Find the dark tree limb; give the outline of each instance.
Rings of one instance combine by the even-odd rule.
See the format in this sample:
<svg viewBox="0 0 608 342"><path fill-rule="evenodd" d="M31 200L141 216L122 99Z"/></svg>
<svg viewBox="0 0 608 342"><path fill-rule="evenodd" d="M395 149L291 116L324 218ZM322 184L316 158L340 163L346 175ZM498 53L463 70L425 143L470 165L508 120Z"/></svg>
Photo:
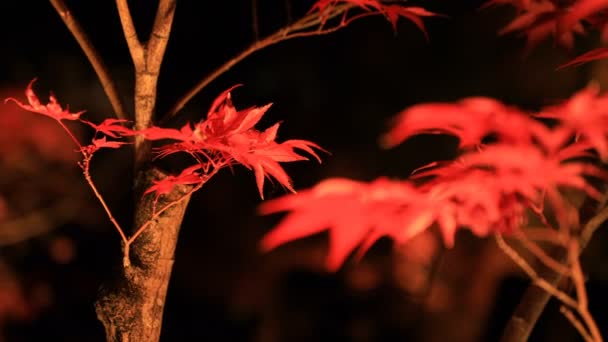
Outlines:
<svg viewBox="0 0 608 342"><path fill-rule="evenodd" d="M501 337L501 342L523 342L528 340L537 322L550 299L551 295L534 284L531 284L525 292L506 326ZM580 252L586 247L595 231L608 219L608 207L603 204L593 217L589 219L583 228L580 240ZM557 285L562 278L562 275L541 264L538 275L553 285ZM567 251L562 248L555 248L546 253L553 258L561 262L565 262L567 257ZM583 207L591 203L587 202Z"/></svg>
<svg viewBox="0 0 608 342"><path fill-rule="evenodd" d="M174 254L180 228L189 198L174 205L144 230L130 248L131 266L123 268L121 276L114 282L104 287L96 304L96 312L106 331L107 341L120 342L157 342L160 336L165 300L174 260ZM152 215L154 196L144 196L138 206L135 219L135 226L142 226ZM154 180L164 179L167 175L157 169L151 169L142 173L137 184L138 189L145 189L152 185ZM171 194L160 197L157 206L164 206L179 199L191 190L188 186L178 185Z"/></svg>

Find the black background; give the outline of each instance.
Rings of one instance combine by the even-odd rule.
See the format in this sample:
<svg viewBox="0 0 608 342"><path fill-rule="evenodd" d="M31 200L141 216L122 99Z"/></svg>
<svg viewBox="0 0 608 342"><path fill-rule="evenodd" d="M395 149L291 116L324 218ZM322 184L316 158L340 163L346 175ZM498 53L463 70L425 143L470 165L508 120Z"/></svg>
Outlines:
<svg viewBox="0 0 608 342"><path fill-rule="evenodd" d="M571 53L546 42L525 56L523 39L495 36L513 13L506 9L478 12L481 1L421 1L422 6L450 17L425 19L431 42L409 22L401 20L396 33L382 17L365 18L336 33L327 36L290 40L257 52L212 83L183 110L173 125L202 118L213 97L238 82L246 85L232 93L237 108L274 103L259 127L283 120L278 139L303 138L316 142L331 152L320 166L312 162L286 165L297 189L308 187L323 179L334 176L370 180L382 175L402 177L423 164L453 155L453 140L446 138L417 137L388 152L377 147L377 138L386 128L388 118L409 105L430 101L452 101L469 96L489 96L531 109L568 96L585 85L589 77L588 68L555 71L556 67L586 47L584 41ZM252 173L236 168L233 174L226 169L195 195L187 213L177 250L176 262L166 307L163 340L252 341L260 324L259 307L249 308L240 302L267 303L275 299L294 316L302 313L313 317L311 327L282 334L284 341L351 341L342 333L344 325L366 312L382 327L374 340L394 341L416 338L415 326L397 325L385 308L403 295L388 287L363 298L345 292L342 275L313 272L297 266L279 272L271 271L280 259L302 247L302 242L263 256L257 249L257 241L276 223L277 217L258 217L255 210L259 200ZM50 4L44 1L3 1L0 8L0 86L22 89L36 76L39 95L51 90L73 109L87 109L91 120L110 116L111 109L90 65ZM56 230L76 240L77 258L69 265L56 265L37 254L38 241L28 241L32 255L12 262L15 268L27 276L48 279L54 291L54 304L32 322L16 323L6 328L8 341L103 341L103 328L96 319L93 306L98 286L112 275L120 259L119 240L111 226L102 219L94 228L70 224ZM253 39L250 1L179 1L159 84L158 113L166 111L195 82L248 45ZM130 59L113 1L67 1L116 78L123 97L130 104L133 81ZM128 152L97 158L94 175L121 220L128 223L131 203ZM486 333L488 341L496 338L525 284L523 280L510 280L498 301ZM288 21L283 0L257 0L261 35L270 34ZM150 1L130 1L140 37L144 37L153 20L155 5ZM298 19L309 7L312 1L294 0L291 15ZM374 251L388 259L391 244L383 240ZM279 186L266 185L266 195L270 198L284 194ZM558 315L554 315L555 321L570 329Z"/></svg>

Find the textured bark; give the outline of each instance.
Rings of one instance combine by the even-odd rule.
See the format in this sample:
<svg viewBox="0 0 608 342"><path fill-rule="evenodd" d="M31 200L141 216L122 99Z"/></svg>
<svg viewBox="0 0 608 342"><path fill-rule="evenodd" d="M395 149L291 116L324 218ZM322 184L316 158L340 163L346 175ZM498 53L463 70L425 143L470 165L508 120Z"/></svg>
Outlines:
<svg viewBox="0 0 608 342"><path fill-rule="evenodd" d="M122 273L116 281L103 287L96 305L97 316L105 327L107 341L155 342L159 340L161 329L164 305L174 259L174 253L180 228L189 199L187 198L166 211L144 230L130 248L131 266L122 269ZM149 187L153 181L167 176L154 168L141 173L136 186L140 191L136 192L139 199L136 209L135 227L139 227L151 217L154 197L150 195L141 197L141 190ZM176 186L172 193L161 197L157 204L157 208L161 208L165 205L183 196L190 189L185 186Z"/></svg>

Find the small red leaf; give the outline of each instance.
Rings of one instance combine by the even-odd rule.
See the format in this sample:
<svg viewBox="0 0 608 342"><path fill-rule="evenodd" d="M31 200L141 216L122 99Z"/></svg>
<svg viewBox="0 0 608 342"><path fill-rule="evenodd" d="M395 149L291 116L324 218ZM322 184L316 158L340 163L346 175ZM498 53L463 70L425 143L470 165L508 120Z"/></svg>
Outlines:
<svg viewBox="0 0 608 342"><path fill-rule="evenodd" d="M562 65L557 68L557 70L572 66L577 67L583 64L593 61L608 58L608 48L602 47L603 48L598 48L585 53L577 57L569 62Z"/></svg>
<svg viewBox="0 0 608 342"><path fill-rule="evenodd" d="M28 85L25 93L29 104L25 104L14 98L9 98L5 99L5 103L9 101L13 101L20 107L28 111L41 114L52 118L58 121L63 120L79 120L80 115L85 112L83 111L73 113L69 112L69 108L63 109L54 96L50 94L49 101L46 105L41 104L37 96L33 90L33 85L37 79L33 79Z"/></svg>

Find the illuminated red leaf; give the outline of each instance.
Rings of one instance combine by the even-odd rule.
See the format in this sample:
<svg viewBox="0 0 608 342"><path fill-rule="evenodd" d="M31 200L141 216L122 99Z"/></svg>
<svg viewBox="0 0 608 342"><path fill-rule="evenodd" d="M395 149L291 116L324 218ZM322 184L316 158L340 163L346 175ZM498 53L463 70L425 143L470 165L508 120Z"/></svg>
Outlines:
<svg viewBox="0 0 608 342"><path fill-rule="evenodd" d="M159 156L163 157L175 153L183 152L196 156L197 160L205 160L218 167L238 163L253 171L260 196L263 198L263 187L266 177L271 177L288 190L294 191L289 177L279 163L306 160L309 159L295 150L301 150L311 155L320 162L319 158L314 149L323 151L317 144L304 140L288 140L280 144L275 141L279 127L278 123L261 132L254 128L272 104L259 107L255 107L242 110L237 110L232 103L230 92L235 86L219 95L212 104L206 119L194 125L188 123L179 129L153 127L137 132L150 140L176 140L176 142L164 145L158 148Z"/></svg>
<svg viewBox="0 0 608 342"><path fill-rule="evenodd" d="M586 18L576 15L564 21L564 16L568 16L573 11L582 14L574 6L569 8L567 6L570 2L560 2L552 0L537 0L533 1L511 0L499 0L495 1L490 1L485 7L501 4L508 4L513 6L519 10L516 17L505 27L498 34L504 34L518 32L526 36L528 49L550 36L554 36L556 41L561 45L572 49L574 42L574 34L577 33L581 34L586 33L581 21Z"/></svg>
<svg viewBox="0 0 608 342"><path fill-rule="evenodd" d="M556 119L560 121L561 125L564 129L568 129L570 133L578 136L578 143L583 144L587 143L596 150L603 160L608 160L608 142L605 140L608 135L608 95L599 95L599 86L595 84L591 85L572 96L569 100L565 101L561 104L547 108L536 115L539 117Z"/></svg>
<svg viewBox="0 0 608 342"><path fill-rule="evenodd" d="M101 138L96 138L92 139L92 144L82 147L82 151L90 155L103 148L112 148L114 149L122 147L124 145L128 144L127 142L115 141L107 141L107 138L105 136Z"/></svg>
<svg viewBox="0 0 608 342"><path fill-rule="evenodd" d="M130 122L127 120L121 119L107 118L101 123L99 125L85 120L80 120L93 128L98 132L102 133L113 138L118 138L123 136L127 136L134 135L135 131L123 125L124 124Z"/></svg>
<svg viewBox="0 0 608 342"><path fill-rule="evenodd" d="M410 6L405 6L397 4L385 4L378 0L319 0L313 4L309 12L310 13L318 11L323 25L324 25L331 12L332 8L340 4L349 4L357 8L364 10L367 14L374 13L384 15L389 21L395 30L399 18L404 18L413 22L424 34L428 40L428 36L421 17L439 16L438 14L428 11L422 7ZM349 22L343 17L343 24Z"/></svg>
<svg viewBox="0 0 608 342"><path fill-rule="evenodd" d="M424 211L419 211L421 206L417 204L421 196L410 184L403 182L394 182L383 178L369 184L346 179L337 178L323 181L314 188L263 203L260 209L263 214L267 214L289 210L290 212L282 222L262 240L263 250L269 250L287 242L330 229L330 250L327 262L328 269L336 270L354 249L364 241L369 239L378 221L400 222L399 218L406 211L412 219L429 215ZM404 223L401 221L399 228L404 229ZM424 220L429 226L431 222ZM381 237L378 233L375 238Z"/></svg>
<svg viewBox="0 0 608 342"><path fill-rule="evenodd" d="M25 92L28 103L27 105L14 98L7 98L4 102L12 101L22 108L28 111L41 114L52 118L58 121L63 120L79 120L80 116L84 111L73 113L69 112L69 108L63 109L54 96L50 94L49 101L45 106L41 103L32 88L36 78L29 83Z"/></svg>
<svg viewBox="0 0 608 342"><path fill-rule="evenodd" d="M560 69L572 66L576 67L589 62L606 58L608 58L608 48L597 48L581 55L577 57L571 61L562 65L557 68Z"/></svg>
<svg viewBox="0 0 608 342"><path fill-rule="evenodd" d="M588 17L597 13L602 10L608 8L608 0L576 0L560 18L559 24L560 26L560 31L563 32L570 30L573 26L578 24L582 20L588 18Z"/></svg>
<svg viewBox="0 0 608 342"><path fill-rule="evenodd" d="M396 31L399 18L403 18L407 19L411 21L422 31L428 41L428 35L421 17L439 16L439 14L428 11L421 7L406 7L399 5L386 5L382 6L381 10L390 22L392 25L394 30Z"/></svg>
<svg viewBox="0 0 608 342"><path fill-rule="evenodd" d="M162 140L169 139L183 141L190 141L193 137L193 131L190 123L186 123L181 129L165 128L154 126L145 129L136 133L143 135L146 139L154 141L155 140Z"/></svg>
<svg viewBox="0 0 608 342"><path fill-rule="evenodd" d="M493 134L497 135L497 139L518 143L529 143L535 138L548 136L547 128L526 114L490 98L477 97L462 100L456 104L438 103L419 104L409 108L397 115L393 122L393 127L381 139L381 144L385 147L392 147L399 144L411 136L422 134L448 134L459 138L461 148L469 148L481 144L483 138Z"/></svg>
<svg viewBox="0 0 608 342"><path fill-rule="evenodd" d="M398 243L404 243L434 225L438 226L446 246L453 246L457 229L468 229L478 236L485 236L493 232L508 233L520 227L525 221L527 210L540 207L546 200L555 210L564 207L558 192L564 188L581 190L594 199L599 199L601 194L590 182L590 178L608 180L608 172L588 161L592 155L588 149L593 148L603 156L608 152L608 101L605 96L600 96L597 87L591 86L561 104L544 109L536 116L558 120L556 124L548 127L524 112L488 98L468 98L453 104L430 103L413 106L397 116L394 127L384 138L386 145L392 146L418 133L452 134L461 140L462 153L454 162L435 162L416 171L414 182L380 179L370 183L339 179L323 181L311 189L266 202L261 207L261 212L265 214L287 211L286 218L262 240L262 248L268 250L293 240L328 230L330 234L329 269L336 270L351 252L358 248L359 256L382 236L390 236ZM559 226L572 219L557 212ZM489 136L493 137L482 144L482 140Z"/></svg>
<svg viewBox="0 0 608 342"><path fill-rule="evenodd" d="M173 189L177 185L186 185L197 184L203 181L205 179L201 173L203 167L197 164L182 170L180 174L176 176L168 176L160 180L154 181L154 183L151 187L146 190L144 194L155 193L157 197L165 194L169 194Z"/></svg>

